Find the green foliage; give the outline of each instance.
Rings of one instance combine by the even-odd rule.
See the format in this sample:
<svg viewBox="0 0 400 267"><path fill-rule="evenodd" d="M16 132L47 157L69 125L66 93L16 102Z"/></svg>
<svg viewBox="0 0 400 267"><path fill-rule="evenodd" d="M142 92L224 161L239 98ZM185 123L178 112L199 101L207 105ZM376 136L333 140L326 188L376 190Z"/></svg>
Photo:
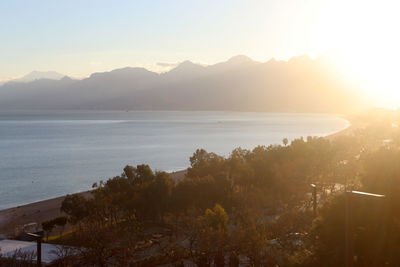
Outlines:
<svg viewBox="0 0 400 267"><path fill-rule="evenodd" d="M53 219L53 221L55 225L63 227L64 226L67 224L67 217L63 216L59 216L61 217L55 217L57 218Z"/></svg>
<svg viewBox="0 0 400 267"><path fill-rule="evenodd" d="M52 220L48 221L46 221L42 222L42 229L46 232L51 232L52 230L55 226L54 221Z"/></svg>
<svg viewBox="0 0 400 267"><path fill-rule="evenodd" d="M99 229L111 227L115 227L134 236L142 226L152 223L165 223L165 217L186 218L187 222L181 230L190 236L191 243L197 252L191 255L195 261L203 264L209 262L222 262L222 255L229 251L245 255L255 263L264 262L274 263L279 257L271 251L280 250L268 240L275 239L283 240L288 233L296 231L306 231L311 223L311 214L307 212L289 212L297 210L303 210L309 208L310 198L307 194L310 190L309 182L324 184L333 180L329 170L335 170L345 154L346 146L336 148L329 140L309 137L306 142L302 139L293 140L289 146L259 146L251 151L239 148L232 151L231 155L225 158L201 149L197 150L190 159L191 166L183 180L176 184L166 172L153 172L148 165L126 166L122 174L95 185L91 197L85 198L79 195L67 196L62 205L62 209L67 215L71 223L96 225ZM268 218L281 212L279 223L270 222ZM234 215L235 220L229 220L229 214ZM242 219L237 219L241 213ZM195 221L190 220L197 217Z"/></svg>
<svg viewBox="0 0 400 267"><path fill-rule="evenodd" d="M209 175L218 176L223 170L224 158L214 153L209 153L203 149L197 149L196 151L190 159L190 163L191 167L188 169L187 176L193 178L204 177Z"/></svg>
<svg viewBox="0 0 400 267"><path fill-rule="evenodd" d="M73 194L75 195L67 195L63 201L61 207L61 211L65 213L69 216L69 219L72 224L76 224L77 223L86 217L90 214L89 203L87 199L86 199L82 196L78 194Z"/></svg>
<svg viewBox="0 0 400 267"><path fill-rule="evenodd" d="M362 184L365 190L381 194L385 194L391 197L396 197L400 190L400 150L393 148L382 148L377 151L366 155L364 159L365 163L364 162L365 169L361 179L362 179Z"/></svg>
<svg viewBox="0 0 400 267"><path fill-rule="evenodd" d="M68 220L67 217L63 216L59 217L57 217L51 220L46 221L42 222L42 228L45 232L48 239L49 234L54 228L54 227L58 226L62 228L62 232Z"/></svg>
<svg viewBox="0 0 400 267"><path fill-rule="evenodd" d="M285 145L283 146L287 146L288 142L288 139L286 138L285 137L282 141L282 143Z"/></svg>
<svg viewBox="0 0 400 267"><path fill-rule="evenodd" d="M164 172L153 172L148 165L138 165L136 168L131 166L126 166L123 173L119 176L112 178L94 185L94 189L91 197L87 199L79 195L70 195L66 197L61 206L61 210L67 214L71 223L75 224L84 220L96 221L101 224L114 223L120 223L130 226L127 228L137 229L137 219L143 220L147 219L154 220L161 220L164 213L170 209L171 194L174 186L174 181Z"/></svg>
<svg viewBox="0 0 400 267"><path fill-rule="evenodd" d="M44 231L48 231L50 232L55 226L59 226L64 227L67 223L67 217L63 216L59 217L57 217L51 220L46 221L42 222L42 227Z"/></svg>
<svg viewBox="0 0 400 267"><path fill-rule="evenodd" d="M377 118L373 124L366 124L362 118L359 123L366 126L353 132L354 134L333 139L311 137L295 139L290 144L286 138L282 140L283 145L259 146L251 150L236 148L227 158L198 148L190 159L190 166L184 179L175 182L166 172L155 172L148 165L126 166L122 174L95 185L91 197L85 198L75 195L67 196L61 208L68 216L69 222L82 224L82 231L87 231L84 239L96 253L98 262L113 257L110 248L124 244L133 250L126 251L127 255L134 251L136 238L144 236L143 231L153 225L162 225L173 230L169 241L180 245L189 240L189 247L184 249L183 257L190 258L200 266L223 266L228 258L230 266L238 266L239 256L252 266L344 266L345 219L345 200L343 192L345 188L385 194L386 200L380 203L357 199L352 202L352 218L354 249L358 259L358 266L400 266L400 260L400 212L400 154L399 149L400 131L389 126L392 120ZM316 184L318 191L318 217L314 218L311 207L311 183ZM104 231L108 233L105 240L90 237ZM382 138L391 138L393 142L382 142ZM163 255L174 254L175 248Z"/></svg>
<svg viewBox="0 0 400 267"><path fill-rule="evenodd" d="M222 207L221 205L217 204L216 204L213 209L206 209L205 214L199 218L201 224L205 227L210 228L216 231L226 231L227 224L229 219L228 215Z"/></svg>
<svg viewBox="0 0 400 267"><path fill-rule="evenodd" d="M384 194L386 198L374 198L355 195L349 195L348 201L350 210L347 221L351 234L350 240L353 245L353 252L357 257L357 266L400 266L400 248L397 243L400 238L400 217L399 213L400 187L400 154L398 149L391 147L383 147L377 150L365 153L361 159L362 164L361 183L357 189L373 193ZM315 252L315 266L323 265L328 266L344 266L345 245L346 209L346 201L344 193L331 197L320 210L320 217L315 223L312 233L315 238L314 242ZM330 263L326 262L326 258L331 258Z"/></svg>
<svg viewBox="0 0 400 267"><path fill-rule="evenodd" d="M227 230L229 218L228 215L221 205L217 204L211 209L206 209L203 215L199 216L190 231L190 250L193 251L192 256L193 260L199 265L207 265L214 261L219 266L223 266L224 252L228 244L229 236Z"/></svg>

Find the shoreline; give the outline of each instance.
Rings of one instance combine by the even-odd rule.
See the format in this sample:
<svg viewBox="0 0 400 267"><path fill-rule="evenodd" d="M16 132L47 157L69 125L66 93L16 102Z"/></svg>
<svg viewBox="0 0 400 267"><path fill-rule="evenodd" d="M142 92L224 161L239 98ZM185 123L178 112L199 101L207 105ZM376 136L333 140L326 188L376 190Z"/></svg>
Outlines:
<svg viewBox="0 0 400 267"><path fill-rule="evenodd" d="M40 226L42 222L64 215L60 210L60 206L66 195L43 200L25 204L0 210L0 235L11 236L15 235L16 228L30 223L36 223ZM333 140L337 137L351 134L354 128L354 125L351 119L342 117L349 122L349 126L337 132L323 137L329 140ZM178 171L172 172L170 174L173 179L177 181L183 179L186 173L186 170L182 170ZM81 194L89 197L90 191L81 192L73 193L71 194Z"/></svg>
<svg viewBox="0 0 400 267"><path fill-rule="evenodd" d="M65 195L57 197L48 199L8 208L0 210L0 235L10 236L11 237L15 235L16 228L31 223L37 223L38 226L40 226L42 222L61 216L65 215L60 210L61 204L64 199L67 196ZM170 174L172 178L177 181L182 180L186 173L186 170L171 172ZM71 194L69 195L79 194L85 196L90 196L90 190Z"/></svg>
<svg viewBox="0 0 400 267"><path fill-rule="evenodd" d="M345 128L339 131L328 135L323 137L331 141L336 138L340 136L343 136L350 135L356 127L355 128L354 120L346 116L347 117L343 116L339 118L341 118L349 122L349 125Z"/></svg>

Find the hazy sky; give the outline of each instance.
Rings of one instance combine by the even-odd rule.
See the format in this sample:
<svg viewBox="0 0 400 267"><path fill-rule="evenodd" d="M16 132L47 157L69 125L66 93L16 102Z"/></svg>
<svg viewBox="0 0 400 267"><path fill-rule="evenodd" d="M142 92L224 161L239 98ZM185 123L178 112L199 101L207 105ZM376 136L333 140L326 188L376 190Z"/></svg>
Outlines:
<svg viewBox="0 0 400 267"><path fill-rule="evenodd" d="M378 1L358 0L175 0L148 0L142 1L122 0L0 0L0 80L21 76L33 70L52 70L76 77L82 77L97 71L105 71L127 66L142 66L159 72L163 69L156 63L177 63L188 59L195 62L209 64L225 60L235 55L244 54L256 60L265 61L272 57L284 59L303 54L316 55L333 50L340 50L342 56L340 65L346 75L362 80L368 86L386 81L389 93L400 92L398 77L399 48L400 44L398 30L400 23L397 1L383 0Z"/></svg>
<svg viewBox="0 0 400 267"><path fill-rule="evenodd" d="M319 28L315 24L318 20L320 8L325 4L322 0L297 1L281 0L276 1L226 0L158 0L134 1L102 0L1 0L0 5L0 79L17 76L35 70L55 70L69 75L80 76L97 71L126 66L145 66L154 69L157 62L169 62L174 63L188 59L206 64L224 60L238 54L245 54L255 59L264 61L272 57L284 58L307 53L318 53L326 48L320 46L314 37Z"/></svg>

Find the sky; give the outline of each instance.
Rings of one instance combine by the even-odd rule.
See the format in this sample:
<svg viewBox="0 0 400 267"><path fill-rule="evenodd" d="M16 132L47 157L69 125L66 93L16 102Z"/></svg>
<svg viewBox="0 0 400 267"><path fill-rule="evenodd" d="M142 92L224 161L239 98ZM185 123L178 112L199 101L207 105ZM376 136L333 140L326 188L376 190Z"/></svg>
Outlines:
<svg viewBox="0 0 400 267"><path fill-rule="evenodd" d="M187 60L204 64L211 64L226 60L235 55L243 54L259 61L266 61L272 58L285 60L300 55L316 56L333 51L338 52L337 64L345 75L363 82L371 93L383 79L389 88L386 98L391 98L400 87L393 86L397 75L395 68L400 60L398 49L400 45L397 29L400 23L397 12L400 6L396 1L340 0L165 0L149 0L143 1L123 0L0 0L0 81L22 76L34 70L45 71L56 71L74 77L85 77L94 72L105 71L128 66L140 66L156 71L163 71L165 63L173 64ZM371 80L371 74L378 77Z"/></svg>

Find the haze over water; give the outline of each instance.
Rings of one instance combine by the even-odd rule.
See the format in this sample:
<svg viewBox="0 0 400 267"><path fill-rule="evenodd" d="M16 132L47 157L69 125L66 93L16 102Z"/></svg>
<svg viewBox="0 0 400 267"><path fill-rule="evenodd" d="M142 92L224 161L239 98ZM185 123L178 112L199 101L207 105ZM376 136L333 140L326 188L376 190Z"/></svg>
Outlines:
<svg viewBox="0 0 400 267"><path fill-rule="evenodd" d="M0 112L0 210L5 208L90 189L91 184L120 174L125 165L135 165L145 163L158 170L172 171L186 169L189 165L189 158L197 148L203 148L210 152L226 156L236 147L251 149L258 145L279 144L285 136L290 140L303 136L324 136L342 130L350 124L336 115L319 114L259 113L199 111L141 111L119 112L34 112Z"/></svg>

